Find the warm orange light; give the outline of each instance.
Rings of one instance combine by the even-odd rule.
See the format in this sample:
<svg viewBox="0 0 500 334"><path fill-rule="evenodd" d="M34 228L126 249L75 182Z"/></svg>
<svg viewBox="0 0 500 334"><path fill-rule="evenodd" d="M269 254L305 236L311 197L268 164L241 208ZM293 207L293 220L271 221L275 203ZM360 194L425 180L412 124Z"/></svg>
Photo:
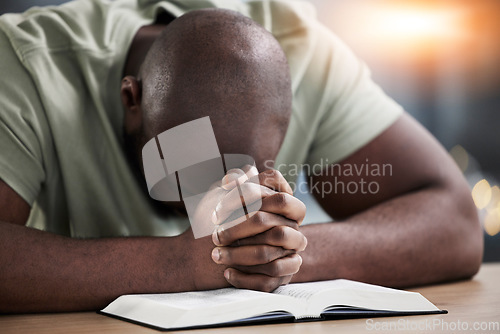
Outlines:
<svg viewBox="0 0 500 334"><path fill-rule="evenodd" d="M418 57L436 54L444 49L456 48L469 38L469 22L470 14L465 7L452 2L442 3L407 1L394 2L372 1L363 1L363 6L356 1L343 4L342 11L335 23L334 31L339 31L358 52L364 50L373 56L374 54L395 59L399 57Z"/></svg>
<svg viewBox="0 0 500 334"><path fill-rule="evenodd" d="M369 25L371 28L371 35L382 36L385 38L403 40L433 39L431 40L452 38L456 37L460 31L460 23L459 25L460 14L458 11L421 8L392 8L382 8L373 11Z"/></svg>

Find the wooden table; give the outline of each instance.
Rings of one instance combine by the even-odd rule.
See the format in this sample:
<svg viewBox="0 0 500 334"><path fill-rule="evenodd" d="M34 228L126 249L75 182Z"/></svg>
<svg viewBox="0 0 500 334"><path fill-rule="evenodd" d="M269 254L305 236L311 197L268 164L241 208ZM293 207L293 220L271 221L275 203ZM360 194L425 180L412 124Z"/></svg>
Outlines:
<svg viewBox="0 0 500 334"><path fill-rule="evenodd" d="M500 263L496 264L484 264L478 275L471 280L411 289L419 292L441 309L446 309L450 312L445 315L434 315L343 320L304 323L238 327L185 331L182 333L256 333L281 333L285 334L302 333L345 333L391 332L396 333L429 332L433 331L455 333L463 332L478 333L500 333ZM0 333L51 333L154 333L158 331L111 318L91 312L76 313L20 315L8 315L0 316Z"/></svg>

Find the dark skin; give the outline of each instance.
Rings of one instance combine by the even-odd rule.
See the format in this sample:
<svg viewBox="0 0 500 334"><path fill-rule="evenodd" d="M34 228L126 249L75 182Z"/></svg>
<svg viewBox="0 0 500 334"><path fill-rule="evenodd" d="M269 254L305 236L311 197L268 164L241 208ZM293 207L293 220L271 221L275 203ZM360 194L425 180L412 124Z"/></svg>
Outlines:
<svg viewBox="0 0 500 334"><path fill-rule="evenodd" d="M290 117L291 88L286 65L286 58L278 44L266 31L259 27L249 35L247 24L255 25L250 20L242 25L230 23L235 19L234 13L208 10L202 14L192 13L171 23L166 33L156 39L138 73L129 73L122 82L122 99L127 112L125 118L125 129L127 136L136 138L127 141L131 142L140 141L136 146L135 160L140 160L142 147L148 139L168 129L200 117L200 109L210 117L221 153L233 153L246 154L254 158L261 171L265 161L276 158ZM261 212L231 230L239 231L237 239L232 238L231 243L238 242L241 247L230 247L214 248L214 244L208 245L213 255L220 254L220 259L212 258L220 265L231 259L231 268L224 271L227 281L242 280L247 288L269 291L284 283L288 283L300 267L301 257L295 252L305 249L306 239L297 229L304 217L306 206L293 196L291 189L279 173L263 173L262 178L273 191L269 192L262 191L263 198ZM200 262L199 276L205 276L207 265ZM264 244L261 236L256 242L254 236L263 233L269 241ZM286 200L288 209L283 212L280 203ZM238 73L228 77L220 73ZM256 178L249 183L261 184ZM132 52L128 60L137 57ZM250 133L256 133L249 143ZM199 288L207 288L201 281ZM152 26L149 31L161 28ZM234 198L239 201L239 195Z"/></svg>
<svg viewBox="0 0 500 334"><path fill-rule="evenodd" d="M30 211L29 205L6 184L0 180L0 296L0 312L70 311L99 309L118 296L127 293L173 292L232 286L268 291L289 281L295 282L345 278L398 287L402 287L470 277L478 271L482 255L482 233L467 185L457 168L439 144L409 116L403 115L400 119L367 145L343 160L341 164L363 164L367 158L372 163L393 164L393 176L377 180L382 190L375 195L351 194L315 194L320 204L338 222L298 227L303 218L304 208L292 195L280 173L264 171L249 181L266 188L261 213L231 229L217 231L213 236L195 240L189 230L178 237L163 238L155 237L76 240L24 227ZM125 130L130 136L136 134L145 122L141 81L136 79L143 56L163 26L151 26L140 29L130 50L121 89L125 108ZM255 148L249 154L262 157L256 160L258 164L275 155L279 149L280 139L269 140L276 144ZM362 181L354 176L337 175L337 182ZM333 182L334 176L314 176L311 181ZM218 135L218 144L230 151L233 147L224 144L223 135ZM217 264L212 254L215 247L221 253ZM221 207L231 207L228 198Z"/></svg>

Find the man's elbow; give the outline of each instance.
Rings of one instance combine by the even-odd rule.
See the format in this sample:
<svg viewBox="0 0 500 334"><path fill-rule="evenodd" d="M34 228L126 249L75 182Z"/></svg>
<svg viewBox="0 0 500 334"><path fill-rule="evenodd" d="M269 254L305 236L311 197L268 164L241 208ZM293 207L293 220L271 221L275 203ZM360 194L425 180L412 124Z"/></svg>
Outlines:
<svg viewBox="0 0 500 334"><path fill-rule="evenodd" d="M463 253L463 266L464 270L463 274L464 278L470 278L478 273L482 262L484 247L484 239L482 230L481 226L477 217L477 211L476 216L474 220L474 225L470 234L464 236L464 243L468 244Z"/></svg>
<svg viewBox="0 0 500 334"><path fill-rule="evenodd" d="M452 228L456 236L453 249L455 253L451 255L456 257L456 261L457 266L455 274L457 278L470 278L478 272L482 262L484 246L484 239L482 227L480 223L477 210L473 202L468 186L463 186L453 192L453 196L455 203L455 207L457 211L456 221L452 222Z"/></svg>

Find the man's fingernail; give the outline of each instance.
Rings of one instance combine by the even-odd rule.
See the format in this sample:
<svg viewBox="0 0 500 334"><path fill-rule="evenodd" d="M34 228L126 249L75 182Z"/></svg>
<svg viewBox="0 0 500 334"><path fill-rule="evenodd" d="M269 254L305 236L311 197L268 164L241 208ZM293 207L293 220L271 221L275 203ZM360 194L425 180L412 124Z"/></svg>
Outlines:
<svg viewBox="0 0 500 334"><path fill-rule="evenodd" d="M234 172L230 172L224 176L222 180L222 184L221 187L225 190L227 191L233 189L236 185L235 179L236 181L238 174L239 173Z"/></svg>
<svg viewBox="0 0 500 334"><path fill-rule="evenodd" d="M248 179L248 175L244 174L242 174L234 180L231 181L222 185L221 187L225 190L230 190L234 188L238 185L245 183Z"/></svg>
<svg viewBox="0 0 500 334"><path fill-rule="evenodd" d="M220 252L219 247L218 249L217 247L213 249L212 254L212 259L215 261L213 262L219 263L220 259Z"/></svg>
<svg viewBox="0 0 500 334"><path fill-rule="evenodd" d="M213 224L217 225L218 222L216 210L215 209L212 213L211 219Z"/></svg>
<svg viewBox="0 0 500 334"><path fill-rule="evenodd" d="M236 186L236 182L235 181L231 181L229 182L224 184L223 183L221 187L225 190L227 191L232 189Z"/></svg>
<svg viewBox="0 0 500 334"><path fill-rule="evenodd" d="M224 272L224 277L227 278L225 279L229 281L230 279L230 272L227 268Z"/></svg>
<svg viewBox="0 0 500 334"><path fill-rule="evenodd" d="M219 239L218 232L218 228L216 228L212 235L212 239L213 243L217 246L221 246L221 243Z"/></svg>

